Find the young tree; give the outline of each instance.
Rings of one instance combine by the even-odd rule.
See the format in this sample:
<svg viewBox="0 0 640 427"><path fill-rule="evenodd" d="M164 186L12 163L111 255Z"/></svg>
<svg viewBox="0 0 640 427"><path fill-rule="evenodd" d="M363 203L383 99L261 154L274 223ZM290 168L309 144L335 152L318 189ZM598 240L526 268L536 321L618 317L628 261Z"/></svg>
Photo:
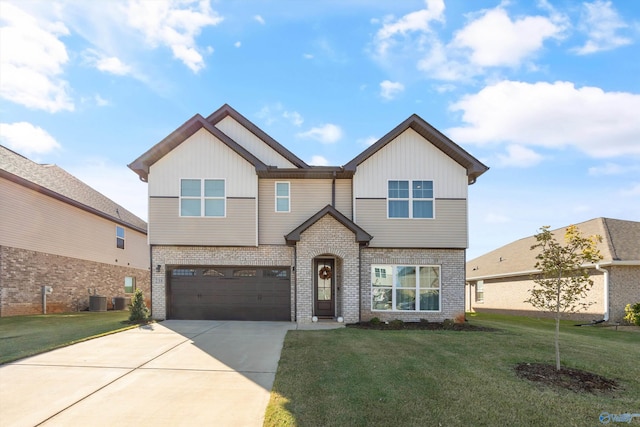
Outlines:
<svg viewBox="0 0 640 427"><path fill-rule="evenodd" d="M130 312L129 321L134 322L144 322L148 320L149 316L149 311L145 303L143 294L141 290L137 289L134 294L134 296L129 308L130 308Z"/></svg>
<svg viewBox="0 0 640 427"><path fill-rule="evenodd" d="M583 237L578 227L572 225L567 228L564 236L565 244L559 244L547 225L540 228L540 232L535 236L537 243L531 247L531 251L540 249L535 266L541 272L533 281L539 286L530 289L530 298L525 301L531 303L534 307L547 312L553 313L555 318L555 343L556 369L560 371L559 327L561 315L565 313L574 313L588 307L590 303L586 302L587 293L593 285L593 281L589 275L587 265L596 263L603 258L597 248L597 243L603 241L599 235Z"/></svg>

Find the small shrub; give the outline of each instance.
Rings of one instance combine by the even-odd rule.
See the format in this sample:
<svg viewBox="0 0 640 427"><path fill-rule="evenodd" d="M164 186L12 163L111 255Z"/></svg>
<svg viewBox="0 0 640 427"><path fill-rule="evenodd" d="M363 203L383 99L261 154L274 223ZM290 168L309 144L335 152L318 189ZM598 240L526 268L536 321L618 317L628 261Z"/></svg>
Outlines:
<svg viewBox="0 0 640 427"><path fill-rule="evenodd" d="M421 325L425 325L429 323L429 321L430 320L426 319L423 318L419 320L419 322Z"/></svg>
<svg viewBox="0 0 640 427"><path fill-rule="evenodd" d="M463 311L462 313L458 313L454 318L454 322L458 324L465 323L466 319L465 313Z"/></svg>
<svg viewBox="0 0 640 427"><path fill-rule="evenodd" d="M627 304L625 308L625 313L624 320L633 325L640 326L640 302L633 305Z"/></svg>
<svg viewBox="0 0 640 427"><path fill-rule="evenodd" d="M144 297L142 291L138 289L135 293L129 308L130 312L129 320L132 322L144 322L148 320L150 314L148 309L145 304Z"/></svg>
<svg viewBox="0 0 640 427"><path fill-rule="evenodd" d="M449 319L444 319L442 323L443 327L443 329L451 329L454 327L455 323L453 320Z"/></svg>
<svg viewBox="0 0 640 427"><path fill-rule="evenodd" d="M382 322L381 321L378 317L375 317L371 319L370 322L371 325L378 325Z"/></svg>

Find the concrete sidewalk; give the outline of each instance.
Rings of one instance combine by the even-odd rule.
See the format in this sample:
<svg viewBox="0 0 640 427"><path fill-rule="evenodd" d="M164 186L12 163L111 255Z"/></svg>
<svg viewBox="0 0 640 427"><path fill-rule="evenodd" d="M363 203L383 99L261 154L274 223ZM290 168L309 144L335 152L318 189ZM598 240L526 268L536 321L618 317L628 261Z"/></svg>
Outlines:
<svg viewBox="0 0 640 427"><path fill-rule="evenodd" d="M285 335L289 329L296 329L296 323L279 322L176 321L170 320L91 340L11 363L0 367L0 426L178 426L262 426Z"/></svg>

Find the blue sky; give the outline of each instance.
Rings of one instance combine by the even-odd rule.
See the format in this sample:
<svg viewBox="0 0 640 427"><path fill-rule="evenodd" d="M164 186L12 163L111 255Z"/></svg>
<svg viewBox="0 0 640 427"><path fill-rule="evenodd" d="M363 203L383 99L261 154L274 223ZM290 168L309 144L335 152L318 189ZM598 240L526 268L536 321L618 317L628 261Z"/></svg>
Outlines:
<svg viewBox="0 0 640 427"><path fill-rule="evenodd" d="M522 237L534 234L542 226L560 227L602 216L640 222L640 1L505 0L301 1L297 0L99 1L0 0L0 143L36 161L57 164L146 220L146 186L125 166L198 112L205 116L227 102L306 162L318 165L342 165L415 112L491 168L469 190L470 259Z"/></svg>

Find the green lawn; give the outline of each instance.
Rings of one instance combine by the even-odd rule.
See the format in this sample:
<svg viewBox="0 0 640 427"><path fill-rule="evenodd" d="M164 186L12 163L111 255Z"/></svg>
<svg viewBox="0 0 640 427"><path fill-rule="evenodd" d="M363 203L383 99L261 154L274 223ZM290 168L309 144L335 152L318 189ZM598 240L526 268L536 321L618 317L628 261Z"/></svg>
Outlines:
<svg viewBox="0 0 640 427"><path fill-rule="evenodd" d="M467 426L498 425L529 426L575 426L600 425L598 417L602 411L613 414L640 413L640 333L596 327L575 327L573 322L563 322L561 329L561 354L563 366L590 371L619 381L623 389L611 394L583 394L541 386L518 378L512 368L520 362L554 362L553 321L509 316L477 315L469 318L473 324L499 328L498 332L414 331L380 331L349 328L325 331L291 331L287 334L265 421L265 426Z"/></svg>
<svg viewBox="0 0 640 427"><path fill-rule="evenodd" d="M110 311L106 312L79 312L75 313L19 316L0 318L0 364L43 352L84 340L88 338L123 329L134 327L126 322L129 316L129 311Z"/></svg>

